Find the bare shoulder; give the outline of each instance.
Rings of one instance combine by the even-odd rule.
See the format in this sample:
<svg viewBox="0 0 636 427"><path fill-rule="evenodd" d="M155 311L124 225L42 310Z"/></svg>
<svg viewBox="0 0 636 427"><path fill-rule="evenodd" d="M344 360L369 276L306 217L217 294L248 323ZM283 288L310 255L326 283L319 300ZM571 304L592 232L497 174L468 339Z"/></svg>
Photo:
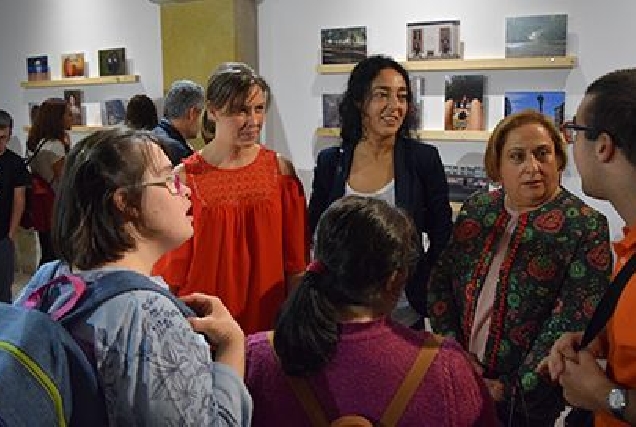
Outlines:
<svg viewBox="0 0 636 427"><path fill-rule="evenodd" d="M282 175L285 175L296 176L296 173L293 165L291 161L286 158L282 155L278 153L277 154L276 156L277 160L279 169Z"/></svg>

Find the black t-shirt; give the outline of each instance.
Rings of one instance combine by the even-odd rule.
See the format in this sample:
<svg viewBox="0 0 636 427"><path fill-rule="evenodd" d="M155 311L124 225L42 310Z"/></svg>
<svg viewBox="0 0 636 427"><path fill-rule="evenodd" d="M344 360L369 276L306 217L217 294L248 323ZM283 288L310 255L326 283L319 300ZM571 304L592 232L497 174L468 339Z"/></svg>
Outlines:
<svg viewBox="0 0 636 427"><path fill-rule="evenodd" d="M25 187L29 182L30 176L22 158L11 150L7 149L0 156L0 239L4 239L8 234L11 218L14 194L14 189L18 187Z"/></svg>

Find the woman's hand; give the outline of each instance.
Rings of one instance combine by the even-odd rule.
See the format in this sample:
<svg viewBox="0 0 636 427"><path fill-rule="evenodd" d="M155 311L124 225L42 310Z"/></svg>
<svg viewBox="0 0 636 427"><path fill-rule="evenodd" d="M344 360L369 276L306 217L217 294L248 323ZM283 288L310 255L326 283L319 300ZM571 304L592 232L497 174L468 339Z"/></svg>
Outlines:
<svg viewBox="0 0 636 427"><path fill-rule="evenodd" d="M216 361L223 363L235 369L241 378L244 374L245 360L245 337L241 328L218 297L196 293L182 297L181 300L200 316L188 319L194 331L202 333L215 345L216 355Z"/></svg>

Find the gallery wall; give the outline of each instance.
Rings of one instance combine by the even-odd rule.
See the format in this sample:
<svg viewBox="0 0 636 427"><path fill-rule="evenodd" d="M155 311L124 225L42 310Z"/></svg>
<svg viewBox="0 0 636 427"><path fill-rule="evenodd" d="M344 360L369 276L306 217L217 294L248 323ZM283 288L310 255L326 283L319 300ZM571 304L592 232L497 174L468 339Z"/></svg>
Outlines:
<svg viewBox="0 0 636 427"><path fill-rule="evenodd" d="M49 97L62 97L65 89L79 89L83 91L87 124L101 124L100 102L106 99L122 98L127 99L138 93L145 93L153 99L160 99L162 95L162 72L159 6L146 0L21 0L17 1L3 1L0 13L0 107L10 112L15 118L15 133L23 145L27 135L22 126L28 125L28 102L40 102ZM125 46L128 65L128 73L140 75L139 83L114 85L25 89L20 87L20 82L26 80L26 60L27 56L48 55L52 79L59 79L61 75L61 53L84 52L88 66L87 77L99 76L97 50ZM73 140L80 138L84 134L72 133Z"/></svg>
<svg viewBox="0 0 636 427"><path fill-rule="evenodd" d="M405 0L390 2L375 0L323 0L319 1L277 0L258 1L259 61L260 72L269 80L274 96L264 138L270 146L288 156L293 160L309 194L313 168L317 151L338 141L334 139L316 137L315 130L322 125L321 93L342 92L348 75L319 75L315 68L320 61L320 28L367 26L368 50L370 54L383 53L401 61L406 59L406 24L410 22L456 19L461 21L460 37L464 45L464 58L488 58L505 57L505 18L511 16L568 13L568 54L578 56L578 65L572 70L461 72L456 74L486 74L485 90L486 128L491 130L503 116L503 95L506 91L541 90L566 90L566 118L572 117L587 85L597 77L613 69L636 66L635 49L630 41L636 39L636 26L632 23L636 12L636 3L631 0L607 0L601 3L572 0L483 0L479 1L451 0L440 2ZM444 77L448 72L428 72L423 75L425 80L424 125L426 129L443 129ZM484 142L431 142L439 148L444 163L454 164L466 155L479 159L485 148ZM621 235L622 222L607 203L585 199L608 215L613 239ZM581 196L580 179L570 157L570 163L564 174L563 183L569 189Z"/></svg>

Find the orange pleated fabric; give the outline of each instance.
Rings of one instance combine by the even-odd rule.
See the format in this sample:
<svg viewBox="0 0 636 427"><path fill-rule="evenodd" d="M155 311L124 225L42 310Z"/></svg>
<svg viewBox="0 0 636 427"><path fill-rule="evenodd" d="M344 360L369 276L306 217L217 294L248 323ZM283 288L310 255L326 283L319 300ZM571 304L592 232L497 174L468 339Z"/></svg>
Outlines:
<svg viewBox="0 0 636 427"><path fill-rule="evenodd" d="M209 164L197 153L184 161L187 183L192 191L191 197L194 222L194 236L180 247L161 258L153 270L153 274L161 275L176 295L185 295L195 292L218 296L237 320L246 334L271 329L278 311L286 296L285 275L302 272L306 267L308 252L308 230L305 198L302 185L295 176L281 175L275 152L262 147L253 163L239 169L220 169Z"/></svg>

